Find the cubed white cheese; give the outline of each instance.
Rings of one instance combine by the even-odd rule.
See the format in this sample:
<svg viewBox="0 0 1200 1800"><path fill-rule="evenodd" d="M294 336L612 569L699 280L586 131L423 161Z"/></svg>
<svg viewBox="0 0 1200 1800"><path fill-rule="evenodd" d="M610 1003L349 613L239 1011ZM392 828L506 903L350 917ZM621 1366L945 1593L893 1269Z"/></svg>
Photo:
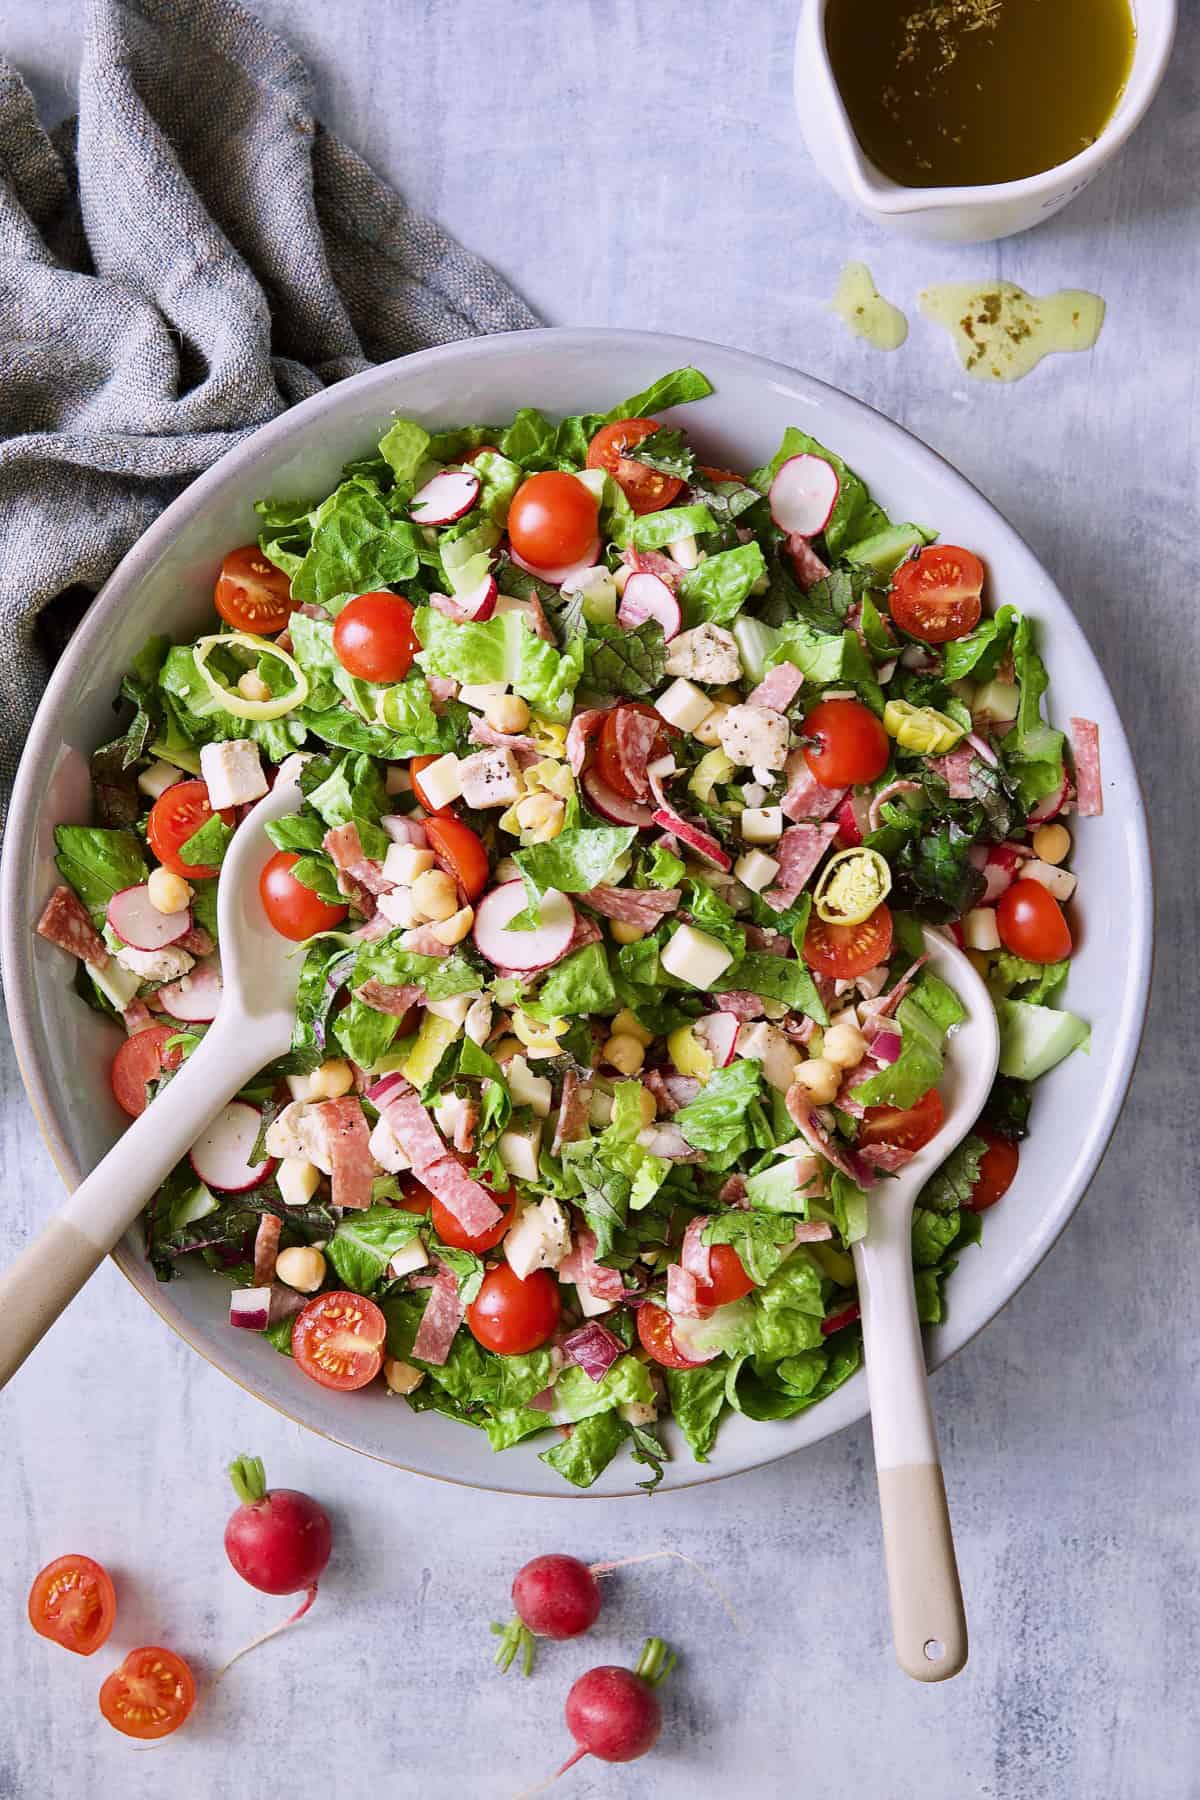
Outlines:
<svg viewBox="0 0 1200 1800"><path fill-rule="evenodd" d="M755 783L770 787L774 778L771 770L753 765L751 772ZM759 804L748 800L747 804Z"/></svg>
<svg viewBox="0 0 1200 1800"><path fill-rule="evenodd" d="M513 595L499 594L495 606L493 616L497 616L511 612L519 613L526 621L531 631L536 629L536 613L531 601Z"/></svg>
<svg viewBox="0 0 1200 1800"><path fill-rule="evenodd" d="M666 671L668 675L685 677L710 685L720 685L741 679L741 665L735 638L729 630L708 621L690 630L677 634L668 645Z"/></svg>
<svg viewBox="0 0 1200 1800"><path fill-rule="evenodd" d="M1029 859L1021 865L1019 872L1021 878L1034 880L1047 889L1056 900L1064 903L1070 900L1077 886L1077 878L1069 870L1035 859Z"/></svg>
<svg viewBox="0 0 1200 1800"><path fill-rule="evenodd" d="M981 685L976 691L970 704L974 718L998 723L1016 720L1020 697L1018 687L1009 681L994 680Z"/></svg>
<svg viewBox="0 0 1200 1800"><path fill-rule="evenodd" d="M286 1084L293 1101L305 1102L314 1098L313 1088L314 1074L292 1074L285 1077Z"/></svg>
<svg viewBox="0 0 1200 1800"><path fill-rule="evenodd" d="M785 1094L793 1081L795 1068L804 1058L803 1054L778 1027L762 1020L742 1024L739 1028L735 1044L735 1057L758 1060L762 1066L763 1074L769 1085Z"/></svg>
<svg viewBox="0 0 1200 1800"><path fill-rule="evenodd" d="M570 1248L570 1227L565 1211L553 1196L545 1196L540 1202L524 1205L504 1239L504 1252L507 1262L519 1279L523 1280L536 1270L556 1268Z"/></svg>
<svg viewBox="0 0 1200 1800"><path fill-rule="evenodd" d="M613 1309L614 1302L595 1295L581 1282L576 1288L579 1309L585 1318L597 1317Z"/></svg>
<svg viewBox="0 0 1200 1800"><path fill-rule="evenodd" d="M383 861L383 876L398 884L411 887L415 880L434 866L435 860L432 850L405 842L396 842L389 845Z"/></svg>
<svg viewBox="0 0 1200 1800"><path fill-rule="evenodd" d="M325 1174L331 1173L324 1123L319 1104L293 1101L268 1126L264 1141L268 1154L279 1158L312 1162Z"/></svg>
<svg viewBox="0 0 1200 1800"><path fill-rule="evenodd" d="M460 687L457 698L465 705L481 713L485 711L490 702L507 692L506 683L497 681L477 684L465 684Z"/></svg>
<svg viewBox="0 0 1200 1800"><path fill-rule="evenodd" d="M493 1005L488 997L481 995L472 999L464 1020L463 1025L466 1037L479 1046L484 1046L491 1032L493 1016Z"/></svg>
<svg viewBox="0 0 1200 1800"><path fill-rule="evenodd" d="M456 1031L462 1029L468 1012L477 996L472 994L457 994L441 1000L426 1002L426 1011L445 1020L453 1026Z"/></svg>
<svg viewBox="0 0 1200 1800"><path fill-rule="evenodd" d="M117 961L126 969L146 981L165 982L178 979L192 968L194 960L192 955L173 944L154 951L140 950L124 945L117 953Z"/></svg>
<svg viewBox="0 0 1200 1800"><path fill-rule="evenodd" d="M421 790L434 810L450 805L462 795L462 786L459 771L459 758L451 752L442 756L422 770L420 774Z"/></svg>
<svg viewBox="0 0 1200 1800"><path fill-rule="evenodd" d="M508 1172L521 1180L531 1181L537 1179L543 1125L539 1119L532 1124L520 1130L510 1129L501 1134L497 1145L501 1162Z"/></svg>
<svg viewBox="0 0 1200 1800"><path fill-rule="evenodd" d="M695 535L690 533L669 543L667 547L670 556L678 566L689 570L695 568L702 559Z"/></svg>
<svg viewBox="0 0 1200 1800"><path fill-rule="evenodd" d="M282 1201L291 1208L305 1206L312 1198L319 1184L320 1172L315 1164L305 1159L288 1157L282 1160L277 1167L276 1177Z"/></svg>
<svg viewBox="0 0 1200 1800"><path fill-rule="evenodd" d="M675 680L655 702L655 708L668 724L685 733L694 732L713 710L714 703L698 688L685 678Z"/></svg>
<svg viewBox="0 0 1200 1800"><path fill-rule="evenodd" d="M423 1240L419 1234L407 1244L393 1254L388 1265L388 1275L394 1279L413 1273L427 1265L428 1257Z"/></svg>
<svg viewBox="0 0 1200 1800"><path fill-rule="evenodd" d="M686 923L673 935L659 956L662 966L670 974L696 988L707 991L733 962L732 953L716 938Z"/></svg>
<svg viewBox="0 0 1200 1800"><path fill-rule="evenodd" d="M773 883L779 871L780 865L776 859L755 848L744 853L734 864L733 873L742 884L759 894Z"/></svg>
<svg viewBox="0 0 1200 1800"><path fill-rule="evenodd" d="M377 909L390 924L400 929L410 929L419 923L419 917L413 901L411 887L399 886L377 896Z"/></svg>
<svg viewBox="0 0 1200 1800"><path fill-rule="evenodd" d="M466 1100L452 1090L439 1095L433 1103L432 1110L434 1118L439 1129L448 1141L453 1141L457 1129L467 1114L468 1109Z"/></svg>
<svg viewBox="0 0 1200 1800"><path fill-rule="evenodd" d="M745 806L742 811L740 819L740 832L744 841L754 844L774 843L781 837L783 830L783 814L781 806L757 807Z"/></svg>
<svg viewBox="0 0 1200 1800"><path fill-rule="evenodd" d="M200 754L201 773L207 787L209 803L213 810L245 804L256 800L267 794L269 785L262 769L258 746L252 740L231 740L202 746Z"/></svg>
<svg viewBox="0 0 1200 1800"><path fill-rule="evenodd" d="M741 797L743 806L749 808L760 808L768 797L768 787L757 782L744 783L741 789Z"/></svg>
<svg viewBox="0 0 1200 1800"><path fill-rule="evenodd" d="M411 1167L410 1161L387 1122L382 1116L373 1128L368 1143L369 1152L376 1162L387 1172L397 1174L407 1172Z"/></svg>
<svg viewBox="0 0 1200 1800"><path fill-rule="evenodd" d="M524 785L520 769L511 750L501 748L482 750L462 760L459 765L462 798L472 809L507 808L522 796ZM426 783L422 773L422 787Z"/></svg>
<svg viewBox="0 0 1200 1800"><path fill-rule="evenodd" d="M141 984L141 977L111 957L104 969L91 964L85 964L94 984L120 1013L135 997Z"/></svg>
<svg viewBox="0 0 1200 1800"><path fill-rule="evenodd" d="M744 766L756 766L767 771L782 769L787 759L789 736L789 726L786 716L767 707L746 703L731 707L721 724L719 735L721 746L734 763Z"/></svg>
<svg viewBox="0 0 1200 1800"><path fill-rule="evenodd" d="M552 1096L552 1086L549 1078L534 1074L530 1069L526 1056L515 1055L507 1062L505 1071L509 1089L515 1105L529 1105L539 1117L546 1118L550 1111Z"/></svg>
<svg viewBox="0 0 1200 1800"><path fill-rule="evenodd" d="M137 778L137 787L143 793L152 798L157 798L171 786L183 779L182 771L161 759L155 759L146 769L140 772Z"/></svg>
<svg viewBox="0 0 1200 1800"><path fill-rule="evenodd" d="M962 922L966 948L982 951L992 951L1001 947L995 908L991 907L980 907L968 911Z"/></svg>

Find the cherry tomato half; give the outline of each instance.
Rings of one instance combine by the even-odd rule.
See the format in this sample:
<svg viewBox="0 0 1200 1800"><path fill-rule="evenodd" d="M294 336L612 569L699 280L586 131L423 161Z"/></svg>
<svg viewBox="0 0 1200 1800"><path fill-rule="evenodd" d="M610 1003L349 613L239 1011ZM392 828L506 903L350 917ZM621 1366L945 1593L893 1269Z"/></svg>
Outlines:
<svg viewBox="0 0 1200 1800"><path fill-rule="evenodd" d="M596 541L598 526L598 501L575 475L560 471L548 471L528 477L517 490L509 509L507 528L512 546L523 559L535 567L549 569L578 562Z"/></svg>
<svg viewBox="0 0 1200 1800"><path fill-rule="evenodd" d="M196 778L175 783L154 802L147 819L147 836L150 847L161 864L174 873L189 879L204 879L218 876L219 868L186 862L180 854L181 847L213 817L206 781ZM221 809L220 816L228 826L235 822L234 808Z"/></svg>
<svg viewBox="0 0 1200 1800"><path fill-rule="evenodd" d="M836 980L851 980L886 961L891 951L893 936L892 914L886 904L881 902L866 920L854 925L827 923L814 914L807 925L803 947L804 959L812 969Z"/></svg>
<svg viewBox="0 0 1200 1800"><path fill-rule="evenodd" d="M559 1283L547 1270L536 1270L522 1281L506 1262L487 1270L475 1301L466 1310L466 1322L473 1336L487 1349L501 1355L526 1354L539 1347L552 1335L558 1325L561 1309Z"/></svg>
<svg viewBox="0 0 1200 1800"><path fill-rule="evenodd" d="M997 928L1004 947L1013 954L1035 963L1044 964L1064 960L1072 954L1072 938L1068 924L1057 901L1039 882L1023 877L1014 882L1001 894L996 907Z"/></svg>
<svg viewBox="0 0 1200 1800"><path fill-rule="evenodd" d="M428 844L440 866L454 877L472 903L482 895L488 884L489 868L487 853L479 836L462 821L448 814L437 814L424 821Z"/></svg>
<svg viewBox="0 0 1200 1800"><path fill-rule="evenodd" d="M147 1740L169 1736L185 1722L193 1707L196 1696L195 1680L185 1659L165 1648L154 1646L132 1650L117 1669L106 1678L99 1692L99 1704L103 1717L120 1732L132 1738Z"/></svg>
<svg viewBox="0 0 1200 1800"><path fill-rule="evenodd" d="M382 1365L387 1325L380 1309L370 1300L350 1292L337 1290L320 1294L306 1304L294 1321L291 1343L294 1358L304 1373L320 1385L343 1392L363 1388L376 1377Z"/></svg>
<svg viewBox="0 0 1200 1800"><path fill-rule="evenodd" d="M619 717L632 710L657 720L655 709L644 703L634 702L613 709L606 714L598 737L596 749L596 768L601 779L618 793L628 798L637 798L634 786L626 774L618 746ZM670 736L664 723L652 743L647 759L650 763L670 750Z"/></svg>
<svg viewBox="0 0 1200 1800"><path fill-rule="evenodd" d="M461 460L464 465L472 465L480 455L485 453L500 454L497 445L484 443L465 453Z"/></svg>
<svg viewBox="0 0 1200 1800"><path fill-rule="evenodd" d="M175 1026L158 1025L134 1033L119 1046L110 1069L110 1081L116 1101L129 1116L138 1117L145 1111L147 1104L147 1086L159 1078L163 1071L178 1068L183 1053L179 1046L167 1050L168 1041L179 1034Z"/></svg>
<svg viewBox="0 0 1200 1800"><path fill-rule="evenodd" d="M704 1365L684 1356L677 1346L674 1338L671 1318L666 1309L652 1302L645 1302L637 1310L637 1329L640 1342L649 1355L663 1367L678 1369L689 1369Z"/></svg>
<svg viewBox="0 0 1200 1800"><path fill-rule="evenodd" d="M497 1192L490 1182L482 1182L502 1209L502 1218L494 1225L478 1235L469 1235L450 1211L414 1176L401 1177L401 1209L417 1214L431 1213L433 1229L441 1242L453 1248L465 1249L480 1254L495 1247L502 1239L512 1221L517 1199L514 1187ZM474 1165L472 1157L459 1153L452 1153L469 1174Z"/></svg>
<svg viewBox="0 0 1200 1800"><path fill-rule="evenodd" d="M831 788L841 788L874 781L886 768L890 753L889 741L881 721L860 701L851 698L820 701L804 719L803 735L816 741L804 747L805 761L816 780Z"/></svg>
<svg viewBox="0 0 1200 1800"><path fill-rule="evenodd" d="M357 596L344 607L333 626L333 649L340 663L353 677L373 683L392 683L401 681L408 674L419 646L413 627L413 608L406 598L386 591L374 591Z"/></svg>
<svg viewBox="0 0 1200 1800"><path fill-rule="evenodd" d="M37 1573L28 1598L28 1617L36 1632L72 1652L87 1657L100 1648L110 1635L116 1615L116 1598L112 1580L102 1566L85 1555L71 1554L59 1557Z"/></svg>
<svg viewBox="0 0 1200 1800"><path fill-rule="evenodd" d="M291 874L292 868L300 859L297 853L278 850L269 858L260 875L259 884L260 898L270 924L281 935L298 942L322 931L335 929L347 916L348 908L326 902Z"/></svg>
<svg viewBox="0 0 1200 1800"><path fill-rule="evenodd" d="M960 547L940 544L922 549L917 556L900 564L893 576L888 606L894 623L909 635L929 644L940 644L960 638L975 628L981 616L981 594L985 573L983 565L973 553Z"/></svg>
<svg viewBox="0 0 1200 1800"><path fill-rule="evenodd" d="M982 1211L993 1205L1006 1193L1017 1173L1019 1161L1019 1149L1017 1144L984 1125L978 1123L974 1128L975 1135L983 1139L988 1146L980 1160L979 1173L966 1205L972 1211Z"/></svg>
<svg viewBox="0 0 1200 1800"><path fill-rule="evenodd" d="M432 804L421 785L419 778L424 769L441 758L442 752L413 756L409 766L409 771L415 797L424 810L429 814L443 816L453 816L452 808L448 806L438 807Z"/></svg>
<svg viewBox="0 0 1200 1800"><path fill-rule="evenodd" d="M701 1305L713 1307L724 1305L740 1299L750 1292L755 1284L747 1274L735 1250L728 1244L715 1244L710 1249L711 1280L705 1281L697 1280L696 1287L697 1300Z"/></svg>
<svg viewBox="0 0 1200 1800"><path fill-rule="evenodd" d="M626 454L659 428L656 420L645 418L620 420L603 426L591 441L586 458L588 468L602 468L612 475L624 492L635 514L643 515L669 506L684 487L683 481L637 462Z"/></svg>
<svg viewBox="0 0 1200 1800"><path fill-rule="evenodd" d="M905 1109L887 1106L867 1107L859 1130L858 1141L859 1145L888 1144L915 1152L932 1140L944 1123L944 1107L938 1090L932 1087L912 1107Z"/></svg>
<svg viewBox="0 0 1200 1800"><path fill-rule="evenodd" d="M256 544L235 549L225 557L215 586L214 603L219 615L236 630L263 636L282 631L293 611L289 577L266 558Z"/></svg>

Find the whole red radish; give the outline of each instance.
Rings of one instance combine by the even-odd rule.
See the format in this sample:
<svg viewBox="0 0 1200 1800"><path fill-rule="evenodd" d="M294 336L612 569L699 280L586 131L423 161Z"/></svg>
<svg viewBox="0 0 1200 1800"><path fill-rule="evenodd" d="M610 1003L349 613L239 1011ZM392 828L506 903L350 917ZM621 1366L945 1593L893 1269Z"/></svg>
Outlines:
<svg viewBox="0 0 1200 1800"><path fill-rule="evenodd" d="M235 1570L246 1582L263 1592L282 1595L310 1589L310 1603L332 1551L331 1523L323 1508L306 1494L288 1489L267 1490L262 1458L242 1456L229 1465L230 1478L242 1504L229 1519L224 1536L225 1548Z"/></svg>
<svg viewBox="0 0 1200 1800"><path fill-rule="evenodd" d="M651 1749L660 1735L663 1713L655 1690L675 1666L676 1656L659 1637L647 1638L635 1670L613 1665L598 1666L579 1677L570 1690L565 1707L566 1724L578 1747L556 1774L555 1780L587 1754L609 1763L637 1760Z"/></svg>
<svg viewBox="0 0 1200 1800"><path fill-rule="evenodd" d="M533 1559L519 1571L513 1582L512 1595L515 1608L522 1621L535 1635L557 1640L569 1639L589 1629L598 1616L601 1608L600 1583L592 1568L570 1555L546 1554Z"/></svg>

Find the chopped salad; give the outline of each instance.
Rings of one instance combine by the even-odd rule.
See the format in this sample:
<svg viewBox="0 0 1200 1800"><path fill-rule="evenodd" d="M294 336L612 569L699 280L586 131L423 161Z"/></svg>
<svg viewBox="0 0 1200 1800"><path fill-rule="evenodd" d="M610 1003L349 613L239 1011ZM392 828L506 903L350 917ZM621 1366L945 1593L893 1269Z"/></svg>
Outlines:
<svg viewBox="0 0 1200 1800"><path fill-rule="evenodd" d="M1031 620L1011 604L988 607L985 566L920 523L892 523L842 458L793 426L761 469L735 472L701 463L674 409L713 391L702 373L683 368L605 414L434 429L401 417L326 497L260 500L260 542L230 551L216 580L214 628L193 643L149 640L121 685L129 725L92 758L97 824L58 828L59 886L38 929L77 958L80 996L124 1026L111 1085L131 1116L153 1101L214 1019L222 990L214 892L232 832L289 756L303 754L301 809L272 823L260 902L301 963L292 1048L226 1108L145 1209L146 1252L161 1279L200 1257L231 1287L230 1325L262 1333L322 1386L353 1390L373 1382L485 1432L495 1450L550 1432L543 1459L583 1487L626 1445L656 1482L666 1453L654 1423L668 1413L703 1461L728 1410L768 1422L812 1407L849 1377L862 1356L851 1246L866 1233L870 1193L938 1132L945 1042L963 1008L923 960L923 923L951 931L990 985L1001 1024L1000 1072L983 1118L923 1190L913 1218L914 1275L922 1321L943 1318L945 1279L1015 1175L1034 1080L1088 1038L1085 1023L1057 1005L1072 950L1069 814L1102 810L1097 728L1073 719L1073 754L1042 712L1047 679Z"/></svg>

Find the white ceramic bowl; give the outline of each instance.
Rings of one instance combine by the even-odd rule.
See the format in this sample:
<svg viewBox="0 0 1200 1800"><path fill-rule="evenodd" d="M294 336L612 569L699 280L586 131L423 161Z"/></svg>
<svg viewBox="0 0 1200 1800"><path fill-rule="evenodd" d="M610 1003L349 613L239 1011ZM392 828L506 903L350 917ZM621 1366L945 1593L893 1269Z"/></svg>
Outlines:
<svg viewBox="0 0 1200 1800"><path fill-rule="evenodd" d="M828 0L802 0L794 57L794 96L801 131L814 162L835 190L876 224L902 237L966 244L986 242L1020 233L1049 219L1078 195L1120 150L1146 113L1163 77L1176 33L1177 0L1132 0L1137 35L1130 77L1110 120L1095 142L1067 161L1041 173L1012 182L959 187L909 188L885 177L863 153L851 125L834 77L826 45L824 21Z"/></svg>
<svg viewBox="0 0 1200 1800"><path fill-rule="evenodd" d="M1073 1212L1105 1148L1129 1080L1144 1011L1151 957L1151 877L1143 809L1127 742L1102 673L1066 602L1026 545L977 491L933 452L865 405L786 367L707 343L648 333L564 329L478 339L408 357L341 383L261 429L189 488L146 533L106 584L59 665L38 714L20 770L6 842L0 896L5 980L17 1051L30 1097L63 1178L73 1184L107 1149L122 1124L106 1079L115 1029L73 995L71 961L33 934L34 919L55 881L53 827L89 818L88 752L113 733L112 699L131 657L151 631L193 636L210 621L213 578L225 551L254 537L256 497L321 495L334 483L343 461L372 447L397 409L439 426L470 420L502 421L526 403L556 414L608 407L673 367L692 362L711 377L717 393L680 414L708 462L749 469L768 459L787 424L796 423L842 454L896 519L917 518L977 550L987 561L993 602L1015 601L1040 619L1057 716L1087 715L1100 723L1107 812L1079 830L1080 942L1069 989L1071 1005L1093 1021L1093 1053L1071 1058L1041 1084L1017 1184L987 1221L983 1250L969 1252L950 1283L950 1323L930 1334L931 1361L941 1363L988 1322L1045 1255ZM380 1388L345 1397L317 1387L259 1337L227 1327L227 1286L201 1268L163 1286L155 1280L132 1233L115 1252L121 1269L164 1319L213 1364L276 1408L334 1440L406 1469L481 1487L560 1496L572 1492L527 1444L493 1456L483 1436L430 1412L416 1415ZM696 1466L672 1428L667 1487L710 1480L778 1458L862 1417L868 1404L861 1373L826 1402L786 1424L727 1419L710 1463ZM636 1471L622 1456L591 1492L632 1493Z"/></svg>

